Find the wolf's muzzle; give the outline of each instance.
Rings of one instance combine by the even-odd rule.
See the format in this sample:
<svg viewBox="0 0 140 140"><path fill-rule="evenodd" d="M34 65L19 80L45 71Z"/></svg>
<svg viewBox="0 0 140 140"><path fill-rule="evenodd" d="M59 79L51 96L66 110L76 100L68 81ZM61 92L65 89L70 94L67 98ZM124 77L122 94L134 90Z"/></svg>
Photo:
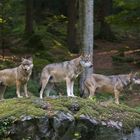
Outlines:
<svg viewBox="0 0 140 140"><path fill-rule="evenodd" d="M91 64L89 68L92 68L93 66L93 64Z"/></svg>
<svg viewBox="0 0 140 140"><path fill-rule="evenodd" d="M140 84L140 79L135 79L133 78L134 83L136 84Z"/></svg>

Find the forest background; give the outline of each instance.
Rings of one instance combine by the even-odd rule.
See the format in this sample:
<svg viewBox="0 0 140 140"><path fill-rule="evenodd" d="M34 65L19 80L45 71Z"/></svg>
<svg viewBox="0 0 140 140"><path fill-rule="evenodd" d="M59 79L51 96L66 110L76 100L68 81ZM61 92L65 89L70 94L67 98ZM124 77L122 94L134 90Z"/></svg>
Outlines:
<svg viewBox="0 0 140 140"><path fill-rule="evenodd" d="M82 48L80 40L80 30L83 28L79 26L80 12L80 8L79 3L85 1L75 0L1 0L0 5L0 63L0 69L14 67L20 64L21 57L25 57L32 56L34 61L34 68L32 78L29 84L29 91L34 95L38 96L38 84L40 73L43 67L47 64L55 62L59 62L72 59L78 56L82 52ZM139 42L140 34L140 0L95 0L94 3L93 21L94 25L94 35L93 42L94 40L93 53L94 69L95 73L110 74L129 73L127 72L139 70L140 60L140 51L139 47L140 41ZM8 89L7 88L6 98L15 97L15 88L13 87ZM66 86L59 84L61 85L56 85L57 92L63 93ZM79 86L78 81L75 86L75 93L79 94ZM98 98L106 98L105 95ZM123 95L122 100L126 97ZM55 90L52 94L56 94Z"/></svg>

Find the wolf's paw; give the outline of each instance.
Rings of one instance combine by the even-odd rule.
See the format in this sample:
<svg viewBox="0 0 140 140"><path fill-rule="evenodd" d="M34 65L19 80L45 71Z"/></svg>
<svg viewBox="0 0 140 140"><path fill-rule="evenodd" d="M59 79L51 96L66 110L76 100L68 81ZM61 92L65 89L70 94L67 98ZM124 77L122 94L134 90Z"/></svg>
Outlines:
<svg viewBox="0 0 140 140"><path fill-rule="evenodd" d="M23 96L18 96L18 98L23 98Z"/></svg>
<svg viewBox="0 0 140 140"><path fill-rule="evenodd" d="M119 102L117 101L115 101L115 104L119 105Z"/></svg>
<svg viewBox="0 0 140 140"><path fill-rule="evenodd" d="M29 98L29 95L25 95L26 98Z"/></svg>
<svg viewBox="0 0 140 140"><path fill-rule="evenodd" d="M42 95L41 97L40 95L40 99L43 99Z"/></svg>
<svg viewBox="0 0 140 140"><path fill-rule="evenodd" d="M1 98L0 101L4 101L4 98Z"/></svg>
<svg viewBox="0 0 140 140"><path fill-rule="evenodd" d="M71 96L74 97L78 97L75 95Z"/></svg>
<svg viewBox="0 0 140 140"><path fill-rule="evenodd" d="M89 100L90 98L92 101L93 97L94 96L89 96Z"/></svg>
<svg viewBox="0 0 140 140"><path fill-rule="evenodd" d="M67 96L70 97L76 97L78 96L72 95Z"/></svg>

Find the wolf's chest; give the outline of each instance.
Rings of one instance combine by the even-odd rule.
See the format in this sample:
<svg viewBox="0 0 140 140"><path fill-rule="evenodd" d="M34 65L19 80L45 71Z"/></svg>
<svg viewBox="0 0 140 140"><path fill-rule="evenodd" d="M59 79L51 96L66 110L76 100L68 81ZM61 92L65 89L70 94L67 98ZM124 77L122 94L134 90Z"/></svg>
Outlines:
<svg viewBox="0 0 140 140"><path fill-rule="evenodd" d="M25 83L29 80L29 75L23 75L25 76L21 75L22 76L18 77L18 80L22 83L24 84Z"/></svg>
<svg viewBox="0 0 140 140"><path fill-rule="evenodd" d="M25 82L27 82L29 78L27 77L22 77L20 80L20 81Z"/></svg>

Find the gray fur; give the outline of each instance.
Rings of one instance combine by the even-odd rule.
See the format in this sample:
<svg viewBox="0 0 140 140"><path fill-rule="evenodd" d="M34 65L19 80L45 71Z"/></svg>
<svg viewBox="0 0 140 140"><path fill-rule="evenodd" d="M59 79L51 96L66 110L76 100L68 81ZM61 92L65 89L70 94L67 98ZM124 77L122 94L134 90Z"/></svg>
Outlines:
<svg viewBox="0 0 140 140"><path fill-rule="evenodd" d="M127 74L117 75L107 76L99 74L93 74L84 81L84 95L89 94L89 98L93 98L91 97L94 96L95 92L103 92L114 93L115 97L115 103L118 104L119 104L119 95L122 90L126 87L132 83L134 83L138 83L138 81L140 81L140 79L138 79L137 78L137 82L136 81L136 74L129 73L131 74Z"/></svg>
<svg viewBox="0 0 140 140"><path fill-rule="evenodd" d="M83 67L91 67L92 65L90 55L84 55L86 56L81 56L70 61L67 61L59 63L50 64L45 66L42 71L40 81L41 88L40 89L40 96L41 100L43 97L43 93L45 89L45 88L48 84L49 83L62 82L66 82L67 90L67 95L70 96L74 96L73 91L74 81L83 70ZM51 89L48 87L47 91L48 95Z"/></svg>
<svg viewBox="0 0 140 140"><path fill-rule="evenodd" d="M27 88L27 83L30 78L32 72L33 64L32 58L26 59L22 58L21 66L20 64L18 67L9 69L5 69L0 71L0 83L1 81L0 90L0 97L1 97L0 99L3 99L4 93L7 86L12 86L16 85L16 93L18 98L23 97L20 94L20 88L23 84L24 88L25 96L28 97Z"/></svg>

